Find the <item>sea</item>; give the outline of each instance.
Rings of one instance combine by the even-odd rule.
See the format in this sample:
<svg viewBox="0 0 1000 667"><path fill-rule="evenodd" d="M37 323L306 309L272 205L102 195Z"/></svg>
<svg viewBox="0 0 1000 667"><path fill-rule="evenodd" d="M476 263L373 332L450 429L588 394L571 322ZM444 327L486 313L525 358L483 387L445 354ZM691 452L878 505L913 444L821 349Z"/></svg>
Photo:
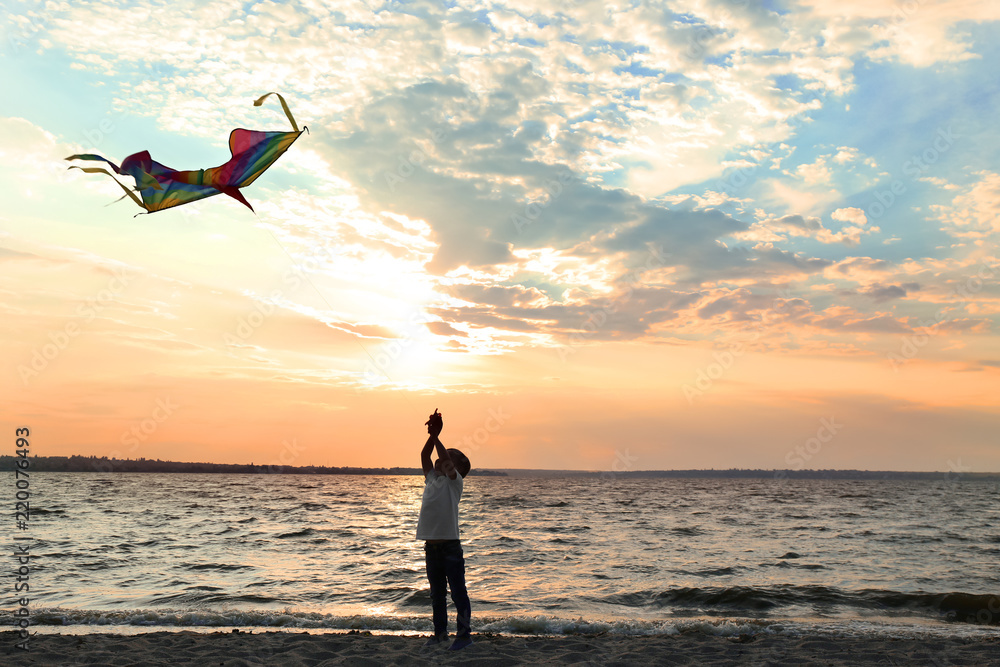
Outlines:
<svg viewBox="0 0 1000 667"><path fill-rule="evenodd" d="M995 482L956 479L857 481L852 480L481 477L467 478L461 505L461 528L475 632L520 635L612 634L649 635L695 632L738 637L763 634L967 638L1000 637L1000 486ZM362 631L389 634L430 634L430 606L422 546L414 534L424 480L419 476L39 472L30 475L30 520L5 541L30 552L28 604L32 632L64 633L249 630ZM10 556L0 568L5 599L0 622L13 626L19 564Z"/></svg>

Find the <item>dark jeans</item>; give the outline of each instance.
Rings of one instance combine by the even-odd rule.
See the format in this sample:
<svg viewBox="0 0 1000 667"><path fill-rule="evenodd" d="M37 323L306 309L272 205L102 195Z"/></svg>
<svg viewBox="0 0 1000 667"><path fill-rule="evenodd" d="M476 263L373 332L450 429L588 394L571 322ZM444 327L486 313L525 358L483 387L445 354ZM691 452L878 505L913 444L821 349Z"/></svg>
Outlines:
<svg viewBox="0 0 1000 667"><path fill-rule="evenodd" d="M435 636L447 635L447 589L450 585L452 600L455 604L457 615L457 637L470 636L471 603L466 589L464 556L460 540L450 540L445 542L435 543L425 542L426 569L429 582L432 605L434 632Z"/></svg>

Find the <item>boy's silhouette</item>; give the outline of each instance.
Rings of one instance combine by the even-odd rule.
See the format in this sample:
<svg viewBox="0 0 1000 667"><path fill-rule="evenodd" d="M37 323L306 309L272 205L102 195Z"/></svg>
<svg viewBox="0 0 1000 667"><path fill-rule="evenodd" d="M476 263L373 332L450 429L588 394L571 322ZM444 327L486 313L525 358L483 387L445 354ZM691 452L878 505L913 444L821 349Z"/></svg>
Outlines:
<svg viewBox="0 0 1000 667"><path fill-rule="evenodd" d="M436 409L426 423L429 437L420 454L425 482L416 538L425 541L425 555L432 605L434 635L425 646L436 645L448 639L446 594L449 586L457 614L457 635L449 650L459 650L471 644L471 606L466 587L464 556L459 537L458 505L462 495L464 478L468 475L471 465L467 457L458 449L445 449L438 437L443 427L442 417ZM431 450L436 448L438 459L431 464Z"/></svg>

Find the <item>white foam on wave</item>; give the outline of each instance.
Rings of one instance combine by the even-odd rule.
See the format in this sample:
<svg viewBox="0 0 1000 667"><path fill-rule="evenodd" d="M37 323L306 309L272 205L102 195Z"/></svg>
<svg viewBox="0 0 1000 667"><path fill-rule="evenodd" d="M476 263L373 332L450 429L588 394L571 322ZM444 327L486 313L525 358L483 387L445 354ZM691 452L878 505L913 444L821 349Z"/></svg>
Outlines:
<svg viewBox="0 0 1000 667"><path fill-rule="evenodd" d="M1000 629L958 624L908 623L882 622L870 620L833 620L826 622L796 619L702 618L672 619L568 619L544 615L526 616L494 616L473 614L473 632L526 636L556 636L605 634L623 636L702 634L723 637L776 635L798 637L851 637L875 639L895 639L928 637L982 639L989 638L1000 639ZM46 608L34 611L31 617L32 631L72 634L81 634L97 632L131 634L142 632L186 630L204 632L229 631L239 629L263 632L288 629L322 632L369 631L378 634L425 634L430 632L429 610L427 615L395 615L361 614L339 615L293 610L275 611L157 610L142 609L114 611ZM0 624L12 623L14 618L1 614Z"/></svg>

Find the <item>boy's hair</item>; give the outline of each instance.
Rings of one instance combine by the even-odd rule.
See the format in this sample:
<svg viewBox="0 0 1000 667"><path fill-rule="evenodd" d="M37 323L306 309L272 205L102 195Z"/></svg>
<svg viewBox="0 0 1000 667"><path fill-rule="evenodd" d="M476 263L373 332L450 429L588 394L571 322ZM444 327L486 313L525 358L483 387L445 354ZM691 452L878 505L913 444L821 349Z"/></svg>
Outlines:
<svg viewBox="0 0 1000 667"><path fill-rule="evenodd" d="M448 448L447 450L454 465L457 472L464 478L466 477L471 469L471 464L467 456L457 448Z"/></svg>

